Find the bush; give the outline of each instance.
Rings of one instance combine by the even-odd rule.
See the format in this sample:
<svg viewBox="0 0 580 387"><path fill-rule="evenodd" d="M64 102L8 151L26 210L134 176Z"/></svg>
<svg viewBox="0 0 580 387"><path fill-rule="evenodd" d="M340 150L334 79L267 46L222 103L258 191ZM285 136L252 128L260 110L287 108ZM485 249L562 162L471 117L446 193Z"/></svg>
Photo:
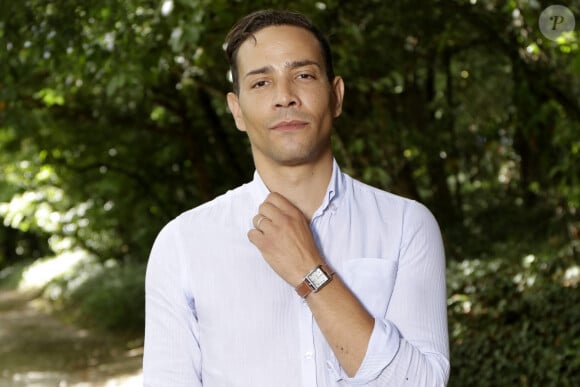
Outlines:
<svg viewBox="0 0 580 387"><path fill-rule="evenodd" d="M0 290L12 290L17 289L20 281L21 281L23 273L29 263L29 262L22 261L7 267L0 270Z"/></svg>
<svg viewBox="0 0 580 387"><path fill-rule="evenodd" d="M145 264L117 264L112 261L108 264L102 265L85 270L85 274L79 269L73 277L63 277L52 282L45 290L45 296L51 299L52 304L68 319L85 326L113 332L142 334L144 325L144 298Z"/></svg>
<svg viewBox="0 0 580 387"><path fill-rule="evenodd" d="M449 386L580 386L580 293L578 286L580 276L578 264L574 259L572 249L559 254L555 254L542 258L531 255L527 256L520 262L510 263L508 259L485 261L474 260L457 263L451 262L448 271L450 332L451 336L451 377Z"/></svg>

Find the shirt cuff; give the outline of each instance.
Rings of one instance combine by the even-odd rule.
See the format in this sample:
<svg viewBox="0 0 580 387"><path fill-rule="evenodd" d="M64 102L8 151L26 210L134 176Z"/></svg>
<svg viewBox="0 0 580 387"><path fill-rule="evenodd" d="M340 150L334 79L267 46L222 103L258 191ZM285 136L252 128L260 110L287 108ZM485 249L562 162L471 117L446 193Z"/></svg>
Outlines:
<svg viewBox="0 0 580 387"><path fill-rule="evenodd" d="M368 383L377 378L382 372L391 362L397 353L400 345L400 334L396 326L387 320L375 319L375 324L368 345L367 351L359 369L353 377L349 377L339 364L338 359L333 355L326 365L336 381L342 380L352 385L363 385Z"/></svg>

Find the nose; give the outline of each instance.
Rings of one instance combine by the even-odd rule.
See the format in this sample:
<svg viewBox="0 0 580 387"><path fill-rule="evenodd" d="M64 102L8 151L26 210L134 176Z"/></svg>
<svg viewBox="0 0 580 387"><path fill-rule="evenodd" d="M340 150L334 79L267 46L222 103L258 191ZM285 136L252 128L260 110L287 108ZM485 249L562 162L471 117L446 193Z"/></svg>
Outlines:
<svg viewBox="0 0 580 387"><path fill-rule="evenodd" d="M291 80L281 80L277 82L276 92L274 102L274 108L283 108L294 107L299 106L300 102L294 85Z"/></svg>

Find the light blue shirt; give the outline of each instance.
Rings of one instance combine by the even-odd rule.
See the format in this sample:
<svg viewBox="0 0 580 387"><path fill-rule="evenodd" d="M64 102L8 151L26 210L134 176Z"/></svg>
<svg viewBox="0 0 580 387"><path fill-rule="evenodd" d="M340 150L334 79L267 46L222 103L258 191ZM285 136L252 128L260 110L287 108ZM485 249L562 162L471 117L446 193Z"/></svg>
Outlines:
<svg viewBox="0 0 580 387"><path fill-rule="evenodd" d="M172 221L161 231L153 247L147 269L145 345L143 372L145 386L166 387L180 386L243 387L315 387L358 385L377 386L444 386L449 377L449 358L445 279L445 260L440 231L432 214L421 204L366 185L342 173L335 161L332 176L323 202L312 218L310 227L322 255L376 320L363 363L354 378L347 377L319 329L306 302L268 266L256 247L248 240L247 233L253 227L252 219L269 192L257 172L252 181L183 214Z"/></svg>

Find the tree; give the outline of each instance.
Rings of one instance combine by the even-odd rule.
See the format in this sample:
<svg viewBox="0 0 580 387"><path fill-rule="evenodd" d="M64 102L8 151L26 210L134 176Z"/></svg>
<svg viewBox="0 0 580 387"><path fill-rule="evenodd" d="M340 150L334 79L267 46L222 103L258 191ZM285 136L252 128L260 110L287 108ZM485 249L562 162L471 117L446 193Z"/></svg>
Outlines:
<svg viewBox="0 0 580 387"><path fill-rule="evenodd" d="M455 385L497 385L499 378L525 384L532 378L567 386L567 377L578 374L577 308L572 304L578 283L580 181L580 57L576 30L551 41L540 33L537 21L549 2L520 0L322 1L165 0L161 1L0 0L0 215L5 226L0 232L0 268L19 259L81 248L104 260L137 262L141 271L156 233L170 218L252 178L253 167L247 138L236 130L223 98L230 89L223 44L228 29L241 16L257 8L291 8L307 13L330 37L336 70L346 81L345 111L336 122L333 148L343 170L368 183L427 203L441 223L450 262L449 275L452 357L458 358ZM108 267L72 296L85 312L110 310L105 300L115 299L120 311L127 307L122 296L142 293L142 280L119 264ZM549 363L557 370L538 375L524 354ZM124 326L123 315L116 311L104 319L108 327ZM140 327L139 308L132 298L132 325ZM574 15L580 15L579 1L567 2ZM97 284L106 290L92 293Z"/></svg>
<svg viewBox="0 0 580 387"><path fill-rule="evenodd" d="M423 0L420 7L408 1L367 1L354 3L290 1L266 1L250 5L223 1L167 0L160 3L129 0L93 2L28 0L23 3L2 1L1 37L2 41L0 99L4 181L7 202L28 192L59 189L67 200L55 200L50 210L63 214L83 202L83 216L66 218L47 232L64 236L104 257L145 259L154 235L169 218L249 179L253 170L247 139L235 129L223 98L230 87L222 44L226 33L237 17L259 7L292 8L306 12L328 33L334 48L337 71L347 82L346 109L337 123L334 145L337 157L346 171L374 185L426 202L445 225L470 223L468 218L491 202L515 203L520 196L528 205L537 197L562 204L569 214L578 207L578 94L578 46L574 32L554 43L542 37L536 26L541 3ZM41 229L36 210L46 200L38 199L26 215L28 224ZM22 228L22 216L9 216L10 208L5 205L3 215L10 226Z"/></svg>

